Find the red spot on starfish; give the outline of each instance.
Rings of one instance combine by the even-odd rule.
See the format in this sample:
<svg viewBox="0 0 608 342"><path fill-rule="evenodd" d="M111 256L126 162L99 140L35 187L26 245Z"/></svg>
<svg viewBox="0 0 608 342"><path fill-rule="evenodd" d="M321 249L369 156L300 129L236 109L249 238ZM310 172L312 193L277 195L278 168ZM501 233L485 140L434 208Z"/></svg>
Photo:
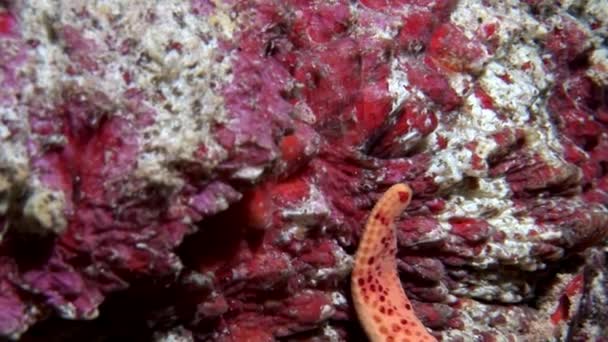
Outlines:
<svg viewBox="0 0 608 342"><path fill-rule="evenodd" d="M399 200L403 203L407 202L410 198L410 196L408 192L400 192L398 193L399 197Z"/></svg>

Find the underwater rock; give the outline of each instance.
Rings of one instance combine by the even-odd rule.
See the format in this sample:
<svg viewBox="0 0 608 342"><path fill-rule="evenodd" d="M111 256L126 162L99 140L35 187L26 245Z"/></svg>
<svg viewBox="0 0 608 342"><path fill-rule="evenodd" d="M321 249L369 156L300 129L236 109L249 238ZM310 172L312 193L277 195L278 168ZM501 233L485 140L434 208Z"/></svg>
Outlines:
<svg viewBox="0 0 608 342"><path fill-rule="evenodd" d="M422 323L440 340L594 340L606 335L606 244L608 232L608 52L608 14L602 0L578 2L441 0L291 1L94 1L52 0L41 2L0 0L0 336L32 342L54 335L55 340L138 337L157 340L270 341L351 341L361 334L348 289L353 259L367 216L382 193L395 183L406 183L413 189L413 200L397 224L397 263L404 289Z"/></svg>

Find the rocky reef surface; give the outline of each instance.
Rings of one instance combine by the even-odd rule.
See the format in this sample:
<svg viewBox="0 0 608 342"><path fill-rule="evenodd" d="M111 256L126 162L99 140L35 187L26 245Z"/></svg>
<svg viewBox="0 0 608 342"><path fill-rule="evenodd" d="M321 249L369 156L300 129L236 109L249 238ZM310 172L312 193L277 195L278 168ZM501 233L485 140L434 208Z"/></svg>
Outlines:
<svg viewBox="0 0 608 342"><path fill-rule="evenodd" d="M402 284L423 324L441 341L607 341L608 325L608 8L604 0L561 1L541 0L334 0L330 1L228 0L154 1L0 0L0 336L27 341L112 341L122 338L146 341L359 341L362 335L348 290L352 261L367 215L380 195L393 183L407 182L414 190L414 200L398 224L399 267Z"/></svg>

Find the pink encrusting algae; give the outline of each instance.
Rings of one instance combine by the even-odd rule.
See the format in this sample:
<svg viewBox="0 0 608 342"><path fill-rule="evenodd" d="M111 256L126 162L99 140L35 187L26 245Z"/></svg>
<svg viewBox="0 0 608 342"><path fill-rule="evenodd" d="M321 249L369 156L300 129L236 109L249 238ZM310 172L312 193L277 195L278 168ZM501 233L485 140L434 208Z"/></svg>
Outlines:
<svg viewBox="0 0 608 342"><path fill-rule="evenodd" d="M368 231L378 231L373 204L393 184L407 184L415 196L388 233L391 248L372 261L394 277L395 309L407 299L423 326L407 318L411 332L445 341L596 340L608 334L608 263L605 250L608 231L608 53L608 15L604 1L350 0L321 1L273 0L65 1L0 1L0 336L34 342L54 335L57 340L312 341L357 341L368 316L358 317L349 283L361 264L357 249L368 244ZM406 331L381 319L377 329Z"/></svg>
<svg viewBox="0 0 608 342"><path fill-rule="evenodd" d="M409 204L412 197L412 190L406 184L397 184L388 189L379 200L371 212L361 240L355 256L355 263L351 279L351 285L354 305L360 320L369 337L372 342L394 342L437 341L427 331L415 314L411 303L406 296L401 286L397 270L397 240L394 221Z"/></svg>

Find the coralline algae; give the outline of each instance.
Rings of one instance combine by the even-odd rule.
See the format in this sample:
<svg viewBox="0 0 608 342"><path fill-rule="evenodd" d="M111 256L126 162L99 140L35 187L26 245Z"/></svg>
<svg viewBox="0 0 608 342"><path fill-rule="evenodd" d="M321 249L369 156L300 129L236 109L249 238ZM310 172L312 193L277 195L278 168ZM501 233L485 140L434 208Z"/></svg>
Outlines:
<svg viewBox="0 0 608 342"><path fill-rule="evenodd" d="M367 216L380 195L394 183L409 183L415 197L397 225L398 264L402 285L418 317L434 336L443 341L532 341L599 340L608 336L606 236L608 232L608 46L608 8L602 0L572 1L375 0L359 1L135 1L0 1L0 335L26 341L134 337L164 341L352 341L363 334L353 308L348 285L354 256Z"/></svg>

